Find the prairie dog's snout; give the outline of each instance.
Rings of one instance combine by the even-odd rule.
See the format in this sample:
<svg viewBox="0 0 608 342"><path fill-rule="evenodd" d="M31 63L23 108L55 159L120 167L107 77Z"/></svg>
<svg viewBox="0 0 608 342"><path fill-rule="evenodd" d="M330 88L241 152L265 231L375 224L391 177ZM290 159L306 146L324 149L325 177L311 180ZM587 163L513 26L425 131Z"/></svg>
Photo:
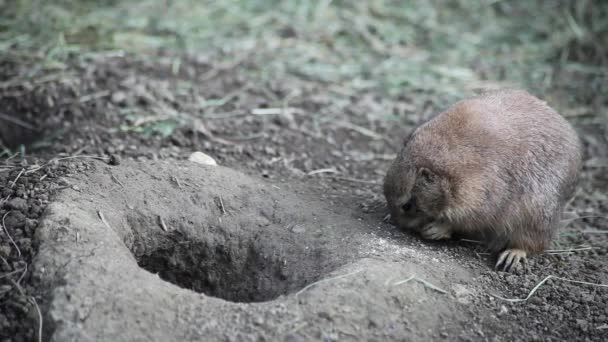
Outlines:
<svg viewBox="0 0 608 342"><path fill-rule="evenodd" d="M576 133L567 121L544 102L522 90L498 90L460 101L414 131L408 138L387 172L384 184L384 192L393 222L403 228L419 231L423 238L434 239L450 238L453 233L473 234L483 236L491 249L501 253L497 265L507 269L516 264L529 253L539 252L547 248L553 237L566 202L573 193L581 162L580 142Z"/></svg>

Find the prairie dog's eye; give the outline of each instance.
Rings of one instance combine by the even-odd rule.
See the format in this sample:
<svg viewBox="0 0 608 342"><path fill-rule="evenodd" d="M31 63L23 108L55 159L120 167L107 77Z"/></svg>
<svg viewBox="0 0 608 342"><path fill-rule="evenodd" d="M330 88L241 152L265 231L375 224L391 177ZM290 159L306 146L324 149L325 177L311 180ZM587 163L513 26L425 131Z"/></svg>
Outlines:
<svg viewBox="0 0 608 342"><path fill-rule="evenodd" d="M421 168L423 169L420 169L419 173L423 180L428 183L434 183L435 180L431 171L425 168Z"/></svg>
<svg viewBox="0 0 608 342"><path fill-rule="evenodd" d="M415 204L415 198L413 197L401 207L404 212L407 212L414 208Z"/></svg>

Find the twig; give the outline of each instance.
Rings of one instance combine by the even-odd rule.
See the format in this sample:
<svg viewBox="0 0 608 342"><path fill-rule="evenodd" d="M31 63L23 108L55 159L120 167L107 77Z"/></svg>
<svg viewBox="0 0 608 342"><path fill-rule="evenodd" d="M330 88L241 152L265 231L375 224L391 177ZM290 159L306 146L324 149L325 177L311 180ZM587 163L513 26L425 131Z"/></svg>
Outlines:
<svg viewBox="0 0 608 342"><path fill-rule="evenodd" d="M36 300L33 296L30 296L29 298L30 300L34 305L37 311L38 316L39 320L38 333L38 342L42 342L43 320L42 314L39 306Z"/></svg>
<svg viewBox="0 0 608 342"><path fill-rule="evenodd" d="M219 196L219 201L221 210L224 216L226 213L226 212L223 201L222 196Z"/></svg>
<svg viewBox="0 0 608 342"><path fill-rule="evenodd" d="M124 188L125 187L123 183L113 174L111 175L111 179L115 181L117 183L122 187Z"/></svg>
<svg viewBox="0 0 608 342"><path fill-rule="evenodd" d="M159 215L158 217L161 228L164 232L168 232L168 229L166 224L165 223L163 217Z"/></svg>
<svg viewBox="0 0 608 342"><path fill-rule="evenodd" d="M5 161L6 162L7 162L17 157L21 152L17 151L19 152L16 152L12 155L8 157Z"/></svg>
<svg viewBox="0 0 608 342"><path fill-rule="evenodd" d="M25 276L28 270L27 263L26 263L24 268L23 271L23 272L17 281L17 284L19 284L19 286L22 280Z"/></svg>
<svg viewBox="0 0 608 342"><path fill-rule="evenodd" d="M111 226L109 225L104 216L102 212L98 210L98 215L101 220L107 228L112 230Z"/></svg>
<svg viewBox="0 0 608 342"><path fill-rule="evenodd" d="M110 91L106 90L105 90L94 93L90 94L89 94L79 97L77 102L81 103L88 102L88 101L104 97L110 95Z"/></svg>
<svg viewBox="0 0 608 342"><path fill-rule="evenodd" d="M526 298L519 298L511 299L505 298L494 294L490 294L494 297L505 301L512 302L524 302L531 298L538 289L547 281L552 278L558 279L564 281L574 283L599 287L604 287L608 288L608 284L599 284L581 281L567 279L551 275L549 275L540 282L531 290Z"/></svg>
<svg viewBox="0 0 608 342"><path fill-rule="evenodd" d="M176 176L172 176L172 178L175 182L179 188L182 188L182 186L179 180Z"/></svg>
<svg viewBox="0 0 608 342"><path fill-rule="evenodd" d="M443 294L447 294L448 292L436 286L429 282L414 275L411 276L404 280L399 281L393 284L393 286L395 286L407 283L413 280L414 280L422 284L426 287L441 293Z"/></svg>
<svg viewBox="0 0 608 342"><path fill-rule="evenodd" d="M16 248L18 255L19 259L21 256L21 252L19 248L9 233L7 228L5 224L5 218L13 211L8 211L2 218L2 226L12 244Z"/></svg>
<svg viewBox="0 0 608 342"><path fill-rule="evenodd" d="M257 115L272 115L289 114L301 112L301 110L297 108L287 107L285 108L257 108L252 110L250 114Z"/></svg>
<svg viewBox="0 0 608 342"><path fill-rule="evenodd" d="M375 140L382 140L385 138L384 137L377 133L369 129L359 126L347 121L341 121L336 124L340 126L349 129L368 137L369 137Z"/></svg>
<svg viewBox="0 0 608 342"><path fill-rule="evenodd" d="M316 174L327 173L338 173L338 172L335 168L331 167L333 168L327 168L314 170L307 173L308 176L311 176Z"/></svg>
<svg viewBox="0 0 608 342"><path fill-rule="evenodd" d="M23 269L17 269L15 270L14 270L10 272L6 273L2 275L0 275L0 279L7 278L5 277L9 277L19 272L23 271Z"/></svg>
<svg viewBox="0 0 608 342"><path fill-rule="evenodd" d="M586 246L586 247L575 248L565 249L561 249L545 250L544 252L548 254L570 254L571 252L578 251L590 250L594 248L590 246Z"/></svg>
<svg viewBox="0 0 608 342"><path fill-rule="evenodd" d="M307 290L312 287L321 283L327 282L351 276L360 272L364 269L360 269L346 274L320 280L310 284L306 286L299 291L295 294L295 297L298 297L299 295Z"/></svg>
<svg viewBox="0 0 608 342"><path fill-rule="evenodd" d="M334 176L330 178L352 182L362 183L367 184L376 185L379 183L375 181L364 180L347 177L344 177Z"/></svg>
<svg viewBox="0 0 608 342"><path fill-rule="evenodd" d="M13 188L16 184L19 179L23 174L25 171L25 169L22 169L14 180L12 181L11 188Z"/></svg>
<svg viewBox="0 0 608 342"><path fill-rule="evenodd" d="M415 279L415 275L413 275L409 277L408 278L397 282L392 285L392 286L396 286L399 285L404 284L414 279Z"/></svg>
<svg viewBox="0 0 608 342"><path fill-rule="evenodd" d="M0 113L0 119L7 121L12 123L30 130L34 131L37 129L36 128L28 123L23 121L19 119L3 113Z"/></svg>

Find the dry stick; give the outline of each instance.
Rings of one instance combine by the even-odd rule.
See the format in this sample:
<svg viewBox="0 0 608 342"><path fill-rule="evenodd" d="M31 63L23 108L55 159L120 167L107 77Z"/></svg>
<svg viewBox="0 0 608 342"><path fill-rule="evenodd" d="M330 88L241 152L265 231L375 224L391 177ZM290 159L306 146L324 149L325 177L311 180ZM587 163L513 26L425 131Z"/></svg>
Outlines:
<svg viewBox="0 0 608 342"><path fill-rule="evenodd" d="M19 155L20 153L21 152L17 152L7 158L5 161L6 162L7 162L13 159Z"/></svg>
<svg viewBox="0 0 608 342"><path fill-rule="evenodd" d="M17 281L17 284L19 284L19 286L21 282L23 278L24 278L26 274L28 269L27 264L25 264L25 266L23 270L23 272Z"/></svg>
<svg viewBox="0 0 608 342"><path fill-rule="evenodd" d="M9 233L7 228L5 224L5 218L13 211L8 211L2 218L2 226L6 234L13 245L16 249L18 254L19 259L21 256L21 252L19 248Z"/></svg>
<svg viewBox="0 0 608 342"><path fill-rule="evenodd" d="M364 180L347 177L344 177L334 176L330 178L332 178L345 181L361 183L373 185L378 185L378 182L374 181Z"/></svg>
<svg viewBox="0 0 608 342"><path fill-rule="evenodd" d="M108 229L112 229L111 227L106 220L102 212L98 210L98 216L99 216L101 220Z"/></svg>
<svg viewBox="0 0 608 342"><path fill-rule="evenodd" d="M182 188L182 186L179 180L176 176L174 176L172 177L175 182L179 188Z"/></svg>
<svg viewBox="0 0 608 342"><path fill-rule="evenodd" d="M222 196L219 196L220 207L223 214L224 216L226 213L226 212L222 198Z"/></svg>
<svg viewBox="0 0 608 342"><path fill-rule="evenodd" d="M7 121L12 123L30 130L35 130L37 129L33 126L19 119L6 114L0 113L0 119Z"/></svg>
<svg viewBox="0 0 608 342"><path fill-rule="evenodd" d="M13 188L16 184L19 179L23 174L25 171L25 169L22 169L15 179L13 181L10 188Z"/></svg>
<svg viewBox="0 0 608 342"><path fill-rule="evenodd" d="M308 176L311 176L316 174L325 173L338 173L338 172L335 168L331 167L333 168L326 168L314 170L307 173Z"/></svg>
<svg viewBox="0 0 608 342"><path fill-rule="evenodd" d="M306 286L299 291L295 294L295 297L297 297L302 293L309 289L310 288L321 283L335 280L351 276L360 272L364 269L360 269L343 275L333 277L319 280L319 281L310 284Z"/></svg>
<svg viewBox="0 0 608 342"><path fill-rule="evenodd" d="M415 275L413 275L404 280L399 281L393 284L393 286L395 286L407 283L413 280L417 281L422 284L426 287L434 290L443 294L447 294L448 292L447 291L440 288L425 280L420 278Z"/></svg>
<svg viewBox="0 0 608 342"><path fill-rule="evenodd" d="M18 273L19 272L23 271L23 269L18 269L14 270L10 272L6 273L2 275L0 275L0 279L1 279L12 276L13 275Z"/></svg>
<svg viewBox="0 0 608 342"><path fill-rule="evenodd" d="M38 342L42 342L43 319L41 311L39 306L36 300L33 296L30 296L29 298L32 303L33 303L37 311L39 320L38 335Z"/></svg>
<svg viewBox="0 0 608 342"><path fill-rule="evenodd" d="M163 218L160 215L158 216L160 225L163 231L166 232L168 231L167 225L165 223Z"/></svg>
<svg viewBox="0 0 608 342"><path fill-rule="evenodd" d="M112 180L113 180L122 187L124 188L125 187L123 183L113 174L111 176Z"/></svg>
<svg viewBox="0 0 608 342"><path fill-rule="evenodd" d="M587 246L585 247L575 248L565 249L561 249L545 250L544 252L548 254L559 254L568 253L568 254L575 251L579 251L590 250L594 248L595 247Z"/></svg>
<svg viewBox="0 0 608 342"><path fill-rule="evenodd" d="M512 302L524 302L531 298L536 291L547 281L552 278L558 279L564 281L574 283L594 286L599 287L604 287L608 288L608 284L599 284L581 281L572 280L551 275L549 275L536 285L530 292L526 298L520 298L510 299L506 298L490 293L492 296L505 301Z"/></svg>
<svg viewBox="0 0 608 342"><path fill-rule="evenodd" d="M369 129L357 125L347 121L341 121L336 124L344 128L352 130L375 140L384 140L383 136Z"/></svg>

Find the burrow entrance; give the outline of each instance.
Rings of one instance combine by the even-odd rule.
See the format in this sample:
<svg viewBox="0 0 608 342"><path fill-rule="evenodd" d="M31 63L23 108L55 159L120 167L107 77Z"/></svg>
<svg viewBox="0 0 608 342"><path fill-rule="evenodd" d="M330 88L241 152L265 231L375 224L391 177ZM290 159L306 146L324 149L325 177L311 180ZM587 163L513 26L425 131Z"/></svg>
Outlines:
<svg viewBox="0 0 608 342"><path fill-rule="evenodd" d="M295 292L318 279L343 264L341 257L333 254L327 243L308 239L296 240L292 233L287 229L284 236L279 235L277 230L284 229L280 227L265 227L265 231L252 232L256 227L254 220L248 230L228 226L232 223L226 223L221 226L198 226L182 225L169 232L158 232L158 228L147 229L154 234L136 234L136 240L132 249L140 267L159 276L163 280L196 292L234 302L261 302L275 299L279 296Z"/></svg>
<svg viewBox="0 0 608 342"><path fill-rule="evenodd" d="M305 196L294 196L293 192L274 186L231 169L219 166L203 166L190 162L164 162L138 163L132 167L130 161L125 161L118 167L95 163L99 171L92 174L80 186L79 196L97 198L103 194L93 211L103 209L111 226L142 269L157 275L163 280L189 290L235 302L259 302L272 300L282 295L293 293L323 277L357 257L364 227L356 220L330 211L324 203Z"/></svg>

